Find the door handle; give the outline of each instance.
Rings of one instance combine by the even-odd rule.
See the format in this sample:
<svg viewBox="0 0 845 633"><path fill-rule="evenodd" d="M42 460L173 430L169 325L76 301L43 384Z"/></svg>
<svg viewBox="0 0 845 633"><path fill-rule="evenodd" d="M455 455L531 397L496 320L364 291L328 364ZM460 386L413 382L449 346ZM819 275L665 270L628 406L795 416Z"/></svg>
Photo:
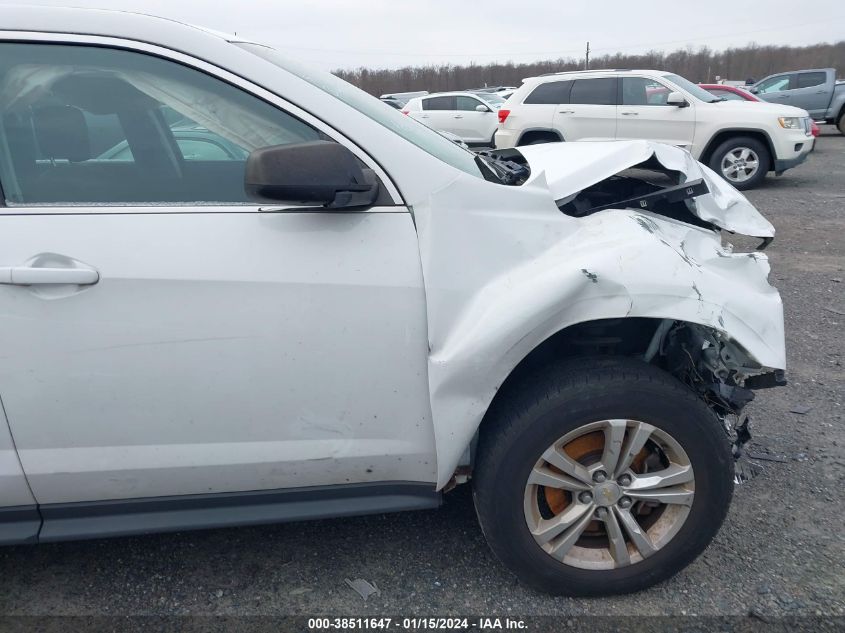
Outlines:
<svg viewBox="0 0 845 633"><path fill-rule="evenodd" d="M430 118L429 115L423 114L424 115L420 115L420 118Z"/></svg>
<svg viewBox="0 0 845 633"><path fill-rule="evenodd" d="M572 110L571 110L562 110L557 113L564 114L572 114L576 112Z"/></svg>
<svg viewBox="0 0 845 633"><path fill-rule="evenodd" d="M637 112L633 112L630 111L626 112L621 112L622 115L631 116L638 116L639 113Z"/></svg>
<svg viewBox="0 0 845 633"><path fill-rule="evenodd" d="M18 266L16 267L0 267L0 284L5 284L27 286L31 285L52 284L90 285L99 282L99 271L87 268L65 268Z"/></svg>
<svg viewBox="0 0 845 633"><path fill-rule="evenodd" d="M454 115L454 117L452 118L458 119L462 119L463 117L463 115Z"/></svg>

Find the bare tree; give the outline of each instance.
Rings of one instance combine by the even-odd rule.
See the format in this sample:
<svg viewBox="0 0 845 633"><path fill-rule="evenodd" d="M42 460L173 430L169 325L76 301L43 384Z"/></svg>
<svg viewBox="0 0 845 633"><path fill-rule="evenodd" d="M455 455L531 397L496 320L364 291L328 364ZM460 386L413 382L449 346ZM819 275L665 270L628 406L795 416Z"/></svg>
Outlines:
<svg viewBox="0 0 845 633"><path fill-rule="evenodd" d="M798 69L835 67L845 74L845 40L831 44L825 43L801 47L751 44L716 52L705 46L697 49L690 47L669 52L651 51L641 54L626 54L618 53L598 57L591 55L590 69L611 68L648 68L674 72L696 82L713 82L716 76L734 80L758 79L773 73ZM560 58L529 63L499 62L489 64L408 66L400 69L380 69L362 68L334 71L336 75L374 95L386 93L422 90L435 91L457 90L500 85L519 85L523 78L548 73L583 69L584 59Z"/></svg>

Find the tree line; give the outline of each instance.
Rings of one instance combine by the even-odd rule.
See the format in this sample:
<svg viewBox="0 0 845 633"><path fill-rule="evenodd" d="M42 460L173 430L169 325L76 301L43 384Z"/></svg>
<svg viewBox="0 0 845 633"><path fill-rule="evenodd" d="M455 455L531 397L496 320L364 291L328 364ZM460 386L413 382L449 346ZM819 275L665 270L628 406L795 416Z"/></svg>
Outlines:
<svg viewBox="0 0 845 633"><path fill-rule="evenodd" d="M770 74L792 70L832 67L837 69L841 78L845 72L845 40L831 44L825 43L801 47L751 44L715 52L708 47L679 49L671 52L651 51L641 54L613 54L590 58L590 68L636 68L665 70L679 74L695 82L710 83L718 78L743 81L750 79L758 80ZM560 58L529 63L501 63L457 65L448 64L404 67L396 69L371 69L362 67L349 70L335 70L334 74L372 94L425 90L433 92L468 89L488 86L509 85L518 86L523 78L556 72L584 69L584 59Z"/></svg>

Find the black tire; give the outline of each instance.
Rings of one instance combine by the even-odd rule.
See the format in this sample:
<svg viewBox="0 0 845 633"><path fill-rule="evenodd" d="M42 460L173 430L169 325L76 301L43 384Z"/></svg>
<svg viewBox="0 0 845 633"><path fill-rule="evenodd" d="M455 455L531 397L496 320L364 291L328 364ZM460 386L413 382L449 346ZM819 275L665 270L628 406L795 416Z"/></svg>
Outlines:
<svg viewBox="0 0 845 633"><path fill-rule="evenodd" d="M709 161L710 168L739 190L746 190L756 188L765 178L772 165L772 157L766 145L760 141L751 137L740 136L730 138L719 145L713 152ZM724 175L721 166L723 160L728 153L739 148L748 148L754 151L759 158L759 166L756 172L747 180L740 182L734 181Z"/></svg>
<svg viewBox="0 0 845 633"><path fill-rule="evenodd" d="M641 590L673 576L695 559L711 542L725 518L733 492L733 461L727 438L715 415L692 391L670 375L641 361L617 358L593 358L552 366L502 394L486 417L481 431L473 483L475 505L481 526L488 543L501 562L529 586L554 595L591 596L619 594ZM626 567L591 571L562 563L543 551L531 535L523 513L524 493L528 475L544 450L567 433L593 421L618 418L644 421L671 435L686 451L695 474L695 494L690 512L677 534L653 555Z"/></svg>
<svg viewBox="0 0 845 633"><path fill-rule="evenodd" d="M840 115L836 124L838 129L841 134L845 135L845 110Z"/></svg>

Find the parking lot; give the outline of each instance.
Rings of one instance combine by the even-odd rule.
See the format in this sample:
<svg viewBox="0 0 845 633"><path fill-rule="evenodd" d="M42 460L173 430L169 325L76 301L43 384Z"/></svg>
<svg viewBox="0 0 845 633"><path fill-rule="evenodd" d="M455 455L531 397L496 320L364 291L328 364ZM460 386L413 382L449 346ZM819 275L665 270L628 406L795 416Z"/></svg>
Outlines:
<svg viewBox="0 0 845 633"><path fill-rule="evenodd" d="M713 545L697 561L671 581L637 595L598 599L549 598L520 585L492 556L479 529L467 486L448 494L442 510L270 526L0 549L0 614L382 614L619 615L695 614L704 615L845 615L845 541L842 536L845 481L845 431L843 425L845 326L845 139L830 126L823 126L816 150L804 164L779 178L772 177L748 196L775 225L779 234L770 248L772 280L782 293L786 315L789 387L760 392L750 410L755 422L751 449L764 469L760 476L736 489L731 513ZM343 580L363 577L381 590L365 602Z"/></svg>

